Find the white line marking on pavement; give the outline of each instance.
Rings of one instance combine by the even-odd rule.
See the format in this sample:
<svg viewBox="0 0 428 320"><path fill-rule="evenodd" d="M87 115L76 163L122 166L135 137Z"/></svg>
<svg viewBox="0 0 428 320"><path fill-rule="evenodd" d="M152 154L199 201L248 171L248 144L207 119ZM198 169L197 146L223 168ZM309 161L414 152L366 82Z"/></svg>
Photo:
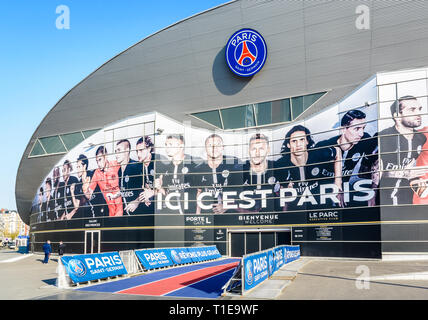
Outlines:
<svg viewBox="0 0 428 320"><path fill-rule="evenodd" d="M1 261L0 262L1 263L8 263L18 261L33 255L34 254L27 254L13 258Z"/></svg>

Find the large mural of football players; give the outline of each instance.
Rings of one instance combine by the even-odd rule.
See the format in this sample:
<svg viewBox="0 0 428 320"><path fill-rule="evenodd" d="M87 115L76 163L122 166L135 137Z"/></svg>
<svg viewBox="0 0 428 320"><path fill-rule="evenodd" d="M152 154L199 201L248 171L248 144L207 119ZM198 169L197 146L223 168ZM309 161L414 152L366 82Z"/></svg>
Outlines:
<svg viewBox="0 0 428 320"><path fill-rule="evenodd" d="M317 208L320 203L320 180L322 172L318 163L322 163L322 155L326 154L333 157L334 153L329 149L322 149L315 152L313 149L315 143L312 138L310 130L302 125L296 125L289 130L286 134L281 149L281 156L275 163L276 168L275 173L280 183L280 189L275 191L279 198L279 210L283 211L306 210ZM338 202L337 198L333 198L336 204Z"/></svg>
<svg viewBox="0 0 428 320"><path fill-rule="evenodd" d="M197 207L196 214L204 213L223 214L229 211L223 204L223 192L233 190L242 183L242 172L243 168L239 161L236 157L224 154L224 140L219 134L213 133L206 138L204 144L206 156L206 160L195 166L195 179L193 179L197 192Z"/></svg>
<svg viewBox="0 0 428 320"><path fill-rule="evenodd" d="M379 81L380 118L379 123L379 179L378 183L379 193L379 204L390 207L399 207L404 205L421 204L428 204L426 183L428 175L427 156L427 120L427 95L428 91L425 76L425 70L416 70L407 72L383 74ZM396 210L383 210L387 214L397 215Z"/></svg>
<svg viewBox="0 0 428 320"><path fill-rule="evenodd" d="M377 142L377 138L364 131L367 125L366 119L366 115L362 110L354 109L345 113L341 119L340 126L340 134L324 141L319 142L315 147L325 147L330 148L331 152L327 159L328 163L324 165L321 172L327 176L336 177L334 182L343 193L339 196L342 206L348 207L367 206L369 202L374 196L374 192L361 191L362 187L371 188L372 181L369 179L362 179L364 175L370 172L376 160ZM322 152L325 154L330 152Z"/></svg>
<svg viewBox="0 0 428 320"><path fill-rule="evenodd" d="M138 203L137 210L131 208L130 212L143 213L154 213L155 195L157 191L154 186L155 174L154 165L156 156L155 151L154 144L150 136L145 136L140 138L136 143L136 151L138 160L142 165L142 186L142 190L138 196Z"/></svg>
<svg viewBox="0 0 428 320"><path fill-rule="evenodd" d="M119 167L118 171L119 183L123 206L123 212L128 215L136 211L139 205L139 201L138 197L142 190L143 183L142 176L142 163L130 158L131 149L131 145L130 141L126 139L122 139L116 143L116 147L115 154L117 163Z"/></svg>
<svg viewBox="0 0 428 320"><path fill-rule="evenodd" d="M185 139L183 135L179 134L170 134L165 138L164 151L167 157L158 157L156 164L156 174L155 185L157 196L156 212L161 213L177 213L181 214L188 213L196 213L196 200L197 190L195 183L195 170L196 164L201 162L197 158L185 153Z"/></svg>
<svg viewBox="0 0 428 320"><path fill-rule="evenodd" d="M257 133L250 137L248 144L248 149L249 159L243 164L243 180L242 191L239 196L240 197L238 212L250 213L267 212L275 212L274 203L275 186L278 190L279 185L275 176L274 163L268 157L271 151L269 138L265 135L260 133Z"/></svg>
<svg viewBox="0 0 428 320"><path fill-rule="evenodd" d="M341 101L303 120L246 130L225 131L194 127L187 123L181 123L157 113L137 117L104 129L79 145L61 159L43 180L35 194L33 204L34 222L44 223L59 220L118 217L149 214L214 215L273 213L281 214L333 209L351 213L353 208L428 204L428 146L427 85L425 80L409 80L409 75L404 81L393 78L381 80L375 77Z"/></svg>

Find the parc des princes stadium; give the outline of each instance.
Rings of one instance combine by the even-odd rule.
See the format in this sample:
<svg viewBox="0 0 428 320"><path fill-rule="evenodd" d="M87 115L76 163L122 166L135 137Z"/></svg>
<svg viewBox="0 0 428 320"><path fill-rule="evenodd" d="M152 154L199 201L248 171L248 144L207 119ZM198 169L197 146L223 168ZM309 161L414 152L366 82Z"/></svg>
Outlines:
<svg viewBox="0 0 428 320"><path fill-rule="evenodd" d="M388 259L428 255L428 112L427 108L428 74L428 8L424 2L372 1L356 12L357 1L232 1L176 23L142 40L105 63L70 90L48 113L33 134L23 154L17 174L16 189L17 208L23 221L30 226L31 251L40 252L45 241L50 239L55 249L60 240L66 242L69 253L92 253L149 248L216 246L221 254L236 257L285 244L300 245L301 256L346 257ZM371 23L360 21L366 9Z"/></svg>

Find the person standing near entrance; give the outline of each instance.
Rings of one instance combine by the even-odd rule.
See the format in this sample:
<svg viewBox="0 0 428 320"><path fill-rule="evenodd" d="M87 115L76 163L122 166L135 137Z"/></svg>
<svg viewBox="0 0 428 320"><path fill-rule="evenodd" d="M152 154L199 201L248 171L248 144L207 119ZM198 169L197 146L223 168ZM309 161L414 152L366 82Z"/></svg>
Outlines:
<svg viewBox="0 0 428 320"><path fill-rule="evenodd" d="M59 259L64 255L65 251L65 248L66 246L61 240L58 247L58 251Z"/></svg>
<svg viewBox="0 0 428 320"><path fill-rule="evenodd" d="M43 263L46 264L48 263L50 255L52 251L51 244L50 246L50 242L48 239L44 245L43 244L43 249L45 256Z"/></svg>

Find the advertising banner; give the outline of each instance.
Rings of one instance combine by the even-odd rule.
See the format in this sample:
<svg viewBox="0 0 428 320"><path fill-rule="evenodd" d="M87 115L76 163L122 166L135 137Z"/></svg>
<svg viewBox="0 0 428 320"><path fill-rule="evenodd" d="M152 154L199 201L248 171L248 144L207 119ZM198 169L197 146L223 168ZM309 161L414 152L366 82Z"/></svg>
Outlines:
<svg viewBox="0 0 428 320"><path fill-rule="evenodd" d="M286 245L282 246L279 246L257 253L246 255L242 258L244 290L250 290L270 277L284 265L300 258L300 246L295 246Z"/></svg>
<svg viewBox="0 0 428 320"><path fill-rule="evenodd" d="M174 264L179 265L188 263L192 263L193 261L187 248L174 248L169 250L170 252L170 256Z"/></svg>
<svg viewBox="0 0 428 320"><path fill-rule="evenodd" d="M90 219L94 221L88 224L97 226L99 216L111 218L171 214L186 215L184 220L185 226L212 226L215 222L213 216L235 214L239 224L277 224L281 212L293 213L303 211L303 223L324 222L339 222L345 219L340 209L374 207L377 189L373 187L373 172L378 155L377 136L377 103L366 105L367 97L376 96L376 81L372 80L354 93L343 103L333 105L303 121L280 124L272 128L262 128L256 132L239 131L216 133L207 129L194 127L157 113L140 116L106 127L76 146L61 159L45 178L36 192L33 204L34 221L38 223L68 220ZM186 238L195 242L213 239L213 234L202 229L197 232L193 230L186 233ZM129 225L139 225L137 220L129 219ZM297 148L297 143L302 143L302 147Z"/></svg>
<svg viewBox="0 0 428 320"><path fill-rule="evenodd" d="M192 259L196 262L211 260L213 259L220 258L221 256L216 246L210 246L208 247L192 247L188 248L188 250Z"/></svg>
<svg viewBox="0 0 428 320"><path fill-rule="evenodd" d="M286 262L284 258L284 247L278 247L274 248L274 272L281 268L285 263Z"/></svg>
<svg viewBox="0 0 428 320"><path fill-rule="evenodd" d="M284 255L285 263L289 263L296 260L300 258L300 246L285 246L284 249Z"/></svg>
<svg viewBox="0 0 428 320"><path fill-rule="evenodd" d="M269 277L268 254L269 252L265 251L260 253L248 256L244 256L243 260L244 270L244 290L248 290L253 288L265 280Z"/></svg>
<svg viewBox="0 0 428 320"><path fill-rule="evenodd" d="M276 270L275 265L274 254L274 250L272 249L273 250L268 250L267 255L268 253L268 261L269 273L269 277L271 277L274 273Z"/></svg>
<svg viewBox="0 0 428 320"><path fill-rule="evenodd" d="M146 270L148 270L162 267L171 266L174 264L170 256L170 249L144 249L142 250L135 250L135 253L141 263Z"/></svg>
<svg viewBox="0 0 428 320"><path fill-rule="evenodd" d="M145 269L147 270L175 265L178 265L195 262L201 262L214 259L221 258L221 255L216 247L217 246L207 246L203 247L175 248L153 249L136 250L135 253Z"/></svg>
<svg viewBox="0 0 428 320"><path fill-rule="evenodd" d="M85 282L98 279L127 274L127 271L118 252L108 252L110 253L90 254L85 255L65 256L60 258L67 271L72 281L75 283Z"/></svg>

